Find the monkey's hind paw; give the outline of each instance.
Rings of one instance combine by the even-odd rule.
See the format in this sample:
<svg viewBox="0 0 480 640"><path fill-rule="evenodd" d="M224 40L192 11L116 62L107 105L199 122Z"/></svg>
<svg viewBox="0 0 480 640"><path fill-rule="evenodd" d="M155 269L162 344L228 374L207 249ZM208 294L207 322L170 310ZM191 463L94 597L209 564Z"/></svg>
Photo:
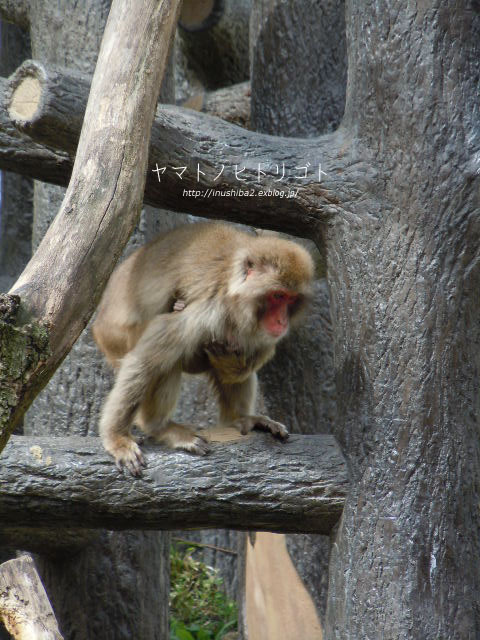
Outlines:
<svg viewBox="0 0 480 640"><path fill-rule="evenodd" d="M193 454L203 456L210 452L210 448L208 442L200 436L196 435L191 442L188 442L181 445L181 448Z"/></svg>
<svg viewBox="0 0 480 640"><path fill-rule="evenodd" d="M128 443L117 448L112 452L115 459L116 465L119 471L123 471L125 468L133 477L141 477L143 468L147 466L140 448L134 440L129 440Z"/></svg>
<svg viewBox="0 0 480 640"><path fill-rule="evenodd" d="M244 435L245 435L254 429L265 431L269 431L274 437L284 441L288 439L289 433L285 426L281 423L273 420L265 416L245 416L235 421L232 425L236 428Z"/></svg>

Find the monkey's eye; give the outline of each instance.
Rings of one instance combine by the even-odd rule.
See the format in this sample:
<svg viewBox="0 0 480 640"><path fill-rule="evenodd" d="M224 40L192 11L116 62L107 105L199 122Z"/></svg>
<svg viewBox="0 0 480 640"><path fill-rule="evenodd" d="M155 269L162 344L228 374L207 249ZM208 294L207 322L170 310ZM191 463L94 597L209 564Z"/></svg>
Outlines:
<svg viewBox="0 0 480 640"><path fill-rule="evenodd" d="M276 304L286 304L290 307L296 303L298 299L298 294L288 292L279 290L281 291L274 291L270 294L269 299Z"/></svg>

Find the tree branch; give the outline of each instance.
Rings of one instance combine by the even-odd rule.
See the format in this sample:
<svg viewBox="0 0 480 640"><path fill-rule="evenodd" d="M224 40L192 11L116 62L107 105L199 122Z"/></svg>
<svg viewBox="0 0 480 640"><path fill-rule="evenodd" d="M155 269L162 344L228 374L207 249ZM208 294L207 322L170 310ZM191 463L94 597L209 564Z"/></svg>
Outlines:
<svg viewBox="0 0 480 640"><path fill-rule="evenodd" d="M334 438L328 435L312 436L292 435L286 444L273 440L270 435L255 433L234 443L211 443L211 454L199 458L180 452L165 451L158 447L146 447L147 468L140 479L123 476L103 449L98 438L32 438L13 436L5 449L0 470L0 522L12 527L31 527L33 521L38 528L178 529L212 527L267 530L277 532L307 532L328 533L341 514L348 486L346 466Z"/></svg>
<svg viewBox="0 0 480 640"><path fill-rule="evenodd" d="M247 81L211 91L203 91L189 97L181 106L212 115L245 128L250 128L251 83Z"/></svg>
<svg viewBox="0 0 480 640"><path fill-rule="evenodd" d="M360 199L366 204L366 193L375 174L365 150L341 129L335 133L312 139L281 138L248 131L219 119L187 109L165 105L158 110L152 129L146 186L144 200L149 204L211 218L220 218L284 231L320 241L322 223L328 222L339 214L343 217L357 216L356 205ZM11 87L7 102L10 115L16 126L36 140L74 155L90 77L60 69L48 69L36 61L28 61L10 78ZM26 93L23 85L27 81L38 86L35 108L31 109L32 97L28 97L29 112L22 110L22 97ZM18 171L18 162L13 168L11 157L1 154L0 161L2 168ZM380 206L369 202L370 211L380 210ZM156 166L166 171L159 176L155 171ZM187 167L181 177L177 176L181 167ZM286 198L287 193L296 193L296 197ZM307 178L295 177L304 175L308 163Z"/></svg>
<svg viewBox="0 0 480 640"><path fill-rule="evenodd" d="M9 82L4 78L0 77L0 119L0 165L1 169L17 173L43 181L67 187L73 167L73 158L65 151L56 151L40 143L35 142L30 138L19 131L13 124L7 110L2 106L6 104L6 92L9 88Z"/></svg>

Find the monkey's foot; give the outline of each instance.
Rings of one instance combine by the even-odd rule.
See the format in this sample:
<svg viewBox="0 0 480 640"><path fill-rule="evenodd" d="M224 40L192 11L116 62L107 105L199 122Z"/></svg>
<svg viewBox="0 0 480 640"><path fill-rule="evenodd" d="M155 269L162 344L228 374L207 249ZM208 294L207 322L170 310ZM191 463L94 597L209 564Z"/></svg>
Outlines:
<svg viewBox="0 0 480 640"><path fill-rule="evenodd" d="M202 436L195 432L193 428L186 425L174 423L170 423L169 426L157 434L150 434L156 442L164 444L173 449L181 449L197 455L206 455L209 451L209 447L208 443Z"/></svg>
<svg viewBox="0 0 480 640"><path fill-rule="evenodd" d="M255 428L261 430L270 432L275 437L281 440L287 440L289 436L289 433L285 426L281 423L273 420L265 416L245 416L234 421L232 425L244 435L245 435Z"/></svg>
<svg viewBox="0 0 480 640"><path fill-rule="evenodd" d="M146 465L141 449L135 440L129 437L123 436L116 439L115 443L104 443L107 450L114 457L117 468L121 471L125 469L129 471L133 476L138 477L142 476L142 470Z"/></svg>
<svg viewBox="0 0 480 640"><path fill-rule="evenodd" d="M193 440L193 441L178 445L174 448L179 448L194 454L202 456L206 455L210 449L208 442L198 435L196 435Z"/></svg>

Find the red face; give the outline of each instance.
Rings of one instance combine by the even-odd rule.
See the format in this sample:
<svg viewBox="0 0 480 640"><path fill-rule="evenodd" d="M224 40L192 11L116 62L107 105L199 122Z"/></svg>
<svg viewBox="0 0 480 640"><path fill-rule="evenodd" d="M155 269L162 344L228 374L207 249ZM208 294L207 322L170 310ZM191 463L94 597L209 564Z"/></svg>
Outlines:
<svg viewBox="0 0 480 640"><path fill-rule="evenodd" d="M279 290L268 293L266 299L267 307L261 318L262 325L268 333L274 337L278 338L285 334L289 326L289 319L292 308L298 298L298 296L287 291Z"/></svg>

